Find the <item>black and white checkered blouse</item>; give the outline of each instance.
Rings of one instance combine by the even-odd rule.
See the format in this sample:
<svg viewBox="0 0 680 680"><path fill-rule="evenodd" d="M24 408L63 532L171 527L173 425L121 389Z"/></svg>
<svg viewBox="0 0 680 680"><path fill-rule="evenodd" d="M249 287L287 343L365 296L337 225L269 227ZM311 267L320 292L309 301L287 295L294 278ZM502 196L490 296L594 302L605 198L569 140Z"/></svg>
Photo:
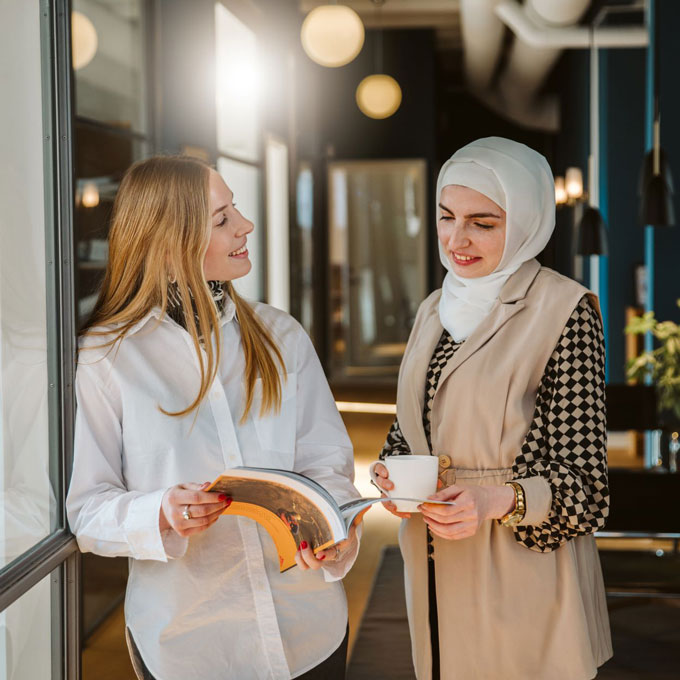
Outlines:
<svg viewBox="0 0 680 680"><path fill-rule="evenodd" d="M533 421L520 452L513 465L513 478L520 479L537 475L545 477L551 486L553 501L548 520L537 526L515 526L514 532L516 539L528 548L540 552L553 551L571 538L592 533L604 527L610 497L607 483L604 351L603 331L599 317L585 296L574 310L549 360L538 390ZM431 451L430 415L434 396L442 370L462 343L455 343L445 329L432 356L427 376L423 422L428 443ZM411 453L395 418L380 457Z"/></svg>

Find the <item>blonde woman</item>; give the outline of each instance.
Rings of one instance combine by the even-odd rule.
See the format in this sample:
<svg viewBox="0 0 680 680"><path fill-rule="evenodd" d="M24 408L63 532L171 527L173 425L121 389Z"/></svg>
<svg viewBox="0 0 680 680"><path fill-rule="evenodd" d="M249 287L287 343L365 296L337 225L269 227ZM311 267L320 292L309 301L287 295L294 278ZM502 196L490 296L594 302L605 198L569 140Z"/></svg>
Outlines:
<svg viewBox="0 0 680 680"><path fill-rule="evenodd" d="M341 502L354 497L352 448L309 338L289 315L263 304L250 304L238 296L230 282L250 272L247 238L254 226L237 209L232 192L217 173L199 161L183 157L155 157L132 166L121 183L111 220L109 264L96 306L81 335L76 382L77 403L74 468L67 503L70 524L83 551L131 558L125 608L128 643L137 676L162 680L236 678L344 678L347 622L346 600L340 580L350 568L359 549L355 529L346 543L315 555L304 541L296 559L299 567L280 574L274 544L260 526L243 517L219 516L231 499L204 490L208 482L229 467L244 465L292 469L317 480Z"/></svg>
<svg viewBox="0 0 680 680"><path fill-rule="evenodd" d="M448 272L442 288L426 298L419 310L400 369L396 418L381 457L408 453L439 456L441 489L433 498L454 501L454 506L421 505L421 512L403 516L400 543L405 564L406 590L415 669L419 680L590 680L612 653L604 586L593 533L603 526L608 513L603 333L597 298L579 284L539 265L535 258L547 245L555 225L554 182L547 159L525 145L494 136L472 142L455 153L442 167L437 184L437 229L440 257ZM393 489L385 466L378 465L381 487Z"/></svg>

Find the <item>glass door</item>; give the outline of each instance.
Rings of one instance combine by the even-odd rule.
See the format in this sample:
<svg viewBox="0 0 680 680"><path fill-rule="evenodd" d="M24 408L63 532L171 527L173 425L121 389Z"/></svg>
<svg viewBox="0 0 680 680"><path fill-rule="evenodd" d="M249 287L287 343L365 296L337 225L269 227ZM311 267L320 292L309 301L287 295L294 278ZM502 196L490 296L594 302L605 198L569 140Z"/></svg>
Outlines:
<svg viewBox="0 0 680 680"><path fill-rule="evenodd" d="M72 268L70 77L70 24L66 0L8 0L2 4L2 24L7 27L0 42L0 80L3 85L3 104L0 108L0 125L6 132L0 144L0 680L26 680L79 677L78 600L78 558L76 542L67 529L64 506L65 486L71 459L70 441L73 418L73 376L74 334Z"/></svg>
<svg viewBox="0 0 680 680"><path fill-rule="evenodd" d="M422 160L332 162L328 167L329 200L330 314L331 369L334 380L384 376L391 379L396 377L418 306L425 296L427 283L427 247L425 195L426 163Z"/></svg>

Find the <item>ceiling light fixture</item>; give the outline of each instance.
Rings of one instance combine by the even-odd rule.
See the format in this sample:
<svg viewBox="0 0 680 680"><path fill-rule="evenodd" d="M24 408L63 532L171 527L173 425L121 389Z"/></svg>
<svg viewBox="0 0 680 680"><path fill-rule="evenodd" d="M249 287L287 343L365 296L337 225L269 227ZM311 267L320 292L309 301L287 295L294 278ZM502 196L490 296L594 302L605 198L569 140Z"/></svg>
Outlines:
<svg viewBox="0 0 680 680"><path fill-rule="evenodd" d="M308 13L302 25L301 32L301 40L304 51L315 62L322 66L334 68L343 66L351 62L360 52L364 44L365 34L363 23L357 13L352 9L344 5L326 4L315 8Z"/></svg>
<svg viewBox="0 0 680 680"><path fill-rule="evenodd" d="M397 81L391 76L383 73L383 31L380 21L376 21L379 26L376 37L376 73L365 77L358 85L355 96L358 107L367 117L379 120L385 119L391 116L399 109L402 99L402 91ZM377 13L386 0L373 0Z"/></svg>

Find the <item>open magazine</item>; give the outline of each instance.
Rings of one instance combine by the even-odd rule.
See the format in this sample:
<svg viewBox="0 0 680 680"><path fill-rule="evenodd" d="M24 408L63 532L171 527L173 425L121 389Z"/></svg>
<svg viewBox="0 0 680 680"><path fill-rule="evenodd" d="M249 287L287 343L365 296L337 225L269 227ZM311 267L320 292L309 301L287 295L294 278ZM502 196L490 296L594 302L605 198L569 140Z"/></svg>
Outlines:
<svg viewBox="0 0 680 680"><path fill-rule="evenodd" d="M217 478L207 490L226 494L234 500L222 514L244 516L261 524L273 538L279 557L279 566L282 573L295 565L295 555L301 540L307 541L315 553L330 547L346 538L353 521L363 510L375 503L391 500L407 500L432 503L438 502L423 499L379 498L358 498L339 505L327 490L315 481L299 473L285 470L241 466L228 470Z"/></svg>

